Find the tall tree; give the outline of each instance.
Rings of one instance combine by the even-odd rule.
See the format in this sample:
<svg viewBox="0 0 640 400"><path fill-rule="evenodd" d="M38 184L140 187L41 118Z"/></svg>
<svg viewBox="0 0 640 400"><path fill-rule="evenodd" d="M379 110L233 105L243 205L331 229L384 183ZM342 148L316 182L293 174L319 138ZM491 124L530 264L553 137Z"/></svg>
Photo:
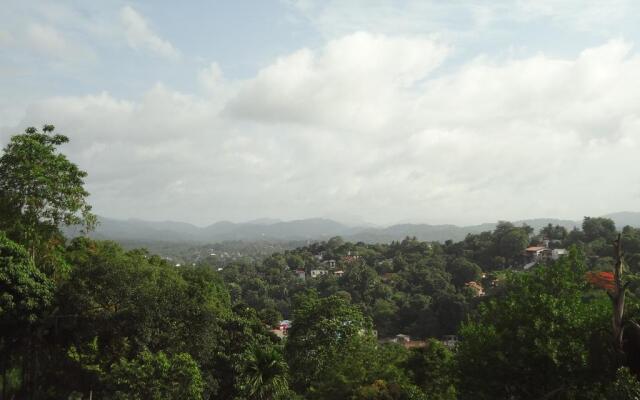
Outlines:
<svg viewBox="0 0 640 400"><path fill-rule="evenodd" d="M0 157L0 230L5 230L11 238L26 246L33 258L37 257L37 252L53 237L58 233L60 225L82 225L86 231L95 226L96 218L91 212L91 206L85 201L89 194L84 188L84 179L88 174L81 170L64 155L56 151L59 146L70 141L65 135L53 134L54 125L44 125L42 132L32 127L26 129L25 133L13 136Z"/></svg>
<svg viewBox="0 0 640 400"><path fill-rule="evenodd" d="M327 398L346 399L354 389L367 381L367 359L374 353L375 343L370 320L364 317L360 311L340 297L336 296L321 299L312 294L298 300L294 315L294 321L289 333L286 345L286 352L292 376L294 390L308 398L319 399Z"/></svg>
<svg viewBox="0 0 640 400"><path fill-rule="evenodd" d="M602 239L606 242L611 242L616 239L616 229L614 221L608 218L596 217L584 217L582 228L587 243L598 239Z"/></svg>

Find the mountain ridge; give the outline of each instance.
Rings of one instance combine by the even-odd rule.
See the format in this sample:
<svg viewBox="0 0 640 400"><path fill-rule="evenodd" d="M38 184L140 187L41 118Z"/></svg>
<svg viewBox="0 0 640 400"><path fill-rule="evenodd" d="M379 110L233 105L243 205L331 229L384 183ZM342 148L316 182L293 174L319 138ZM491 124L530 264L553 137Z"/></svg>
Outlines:
<svg viewBox="0 0 640 400"><path fill-rule="evenodd" d="M140 241L155 241L192 243L211 243L234 240L249 241L267 240L286 241L313 240L324 240L336 236L341 236L350 241L377 242L388 242L402 239L407 236L414 236L421 240L431 241L462 240L467 234L493 230L497 223L486 223L463 226L451 224L402 223L384 227L368 226L352 226L327 218L311 218L286 221L269 218L264 218L239 223L228 221L219 221L204 227L200 227L190 223L175 221L148 221L140 219L129 219L123 220L99 216L99 224L96 230L90 235L96 239ZM512 221L516 225L528 224L537 231L548 224L561 225L568 229L581 226L581 221L551 218L536 218ZM625 211L607 214L602 217L612 218L619 229L625 225L640 227L640 212ZM75 236L80 232L76 229L67 229L67 236Z"/></svg>

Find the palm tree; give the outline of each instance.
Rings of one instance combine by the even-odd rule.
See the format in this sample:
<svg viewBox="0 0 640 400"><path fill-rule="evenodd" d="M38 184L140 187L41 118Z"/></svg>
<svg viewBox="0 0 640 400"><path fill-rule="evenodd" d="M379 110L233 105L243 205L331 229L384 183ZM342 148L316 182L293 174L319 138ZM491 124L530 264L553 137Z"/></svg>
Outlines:
<svg viewBox="0 0 640 400"><path fill-rule="evenodd" d="M281 352L275 346L261 346L254 343L249 347L245 353L244 367L240 377L240 391L246 398L258 400L275 400L291 398L292 393L289 388L288 379L288 368Z"/></svg>

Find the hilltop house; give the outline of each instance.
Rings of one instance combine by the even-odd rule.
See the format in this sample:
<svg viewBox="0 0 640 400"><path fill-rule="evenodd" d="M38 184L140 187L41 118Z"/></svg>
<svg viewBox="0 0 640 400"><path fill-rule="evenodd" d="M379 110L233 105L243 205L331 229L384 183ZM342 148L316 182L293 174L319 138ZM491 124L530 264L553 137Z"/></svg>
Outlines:
<svg viewBox="0 0 640 400"><path fill-rule="evenodd" d="M550 249L544 246L531 246L526 248L524 252L525 258L525 264L522 269L527 270L535 266L537 263L542 261L547 258L545 255L545 251L547 251L547 255Z"/></svg>
<svg viewBox="0 0 640 400"><path fill-rule="evenodd" d="M544 246L530 246L525 249L525 256L526 254L528 260L532 261L536 260L540 260L542 259L545 252L546 251L551 250Z"/></svg>
<svg viewBox="0 0 640 400"><path fill-rule="evenodd" d="M525 269L527 269L539 262L549 260L557 260L562 256L568 254L568 250L559 248L552 249L548 247L549 241L544 239L542 246L531 246L525 249L524 254L525 255L527 264L525 265Z"/></svg>

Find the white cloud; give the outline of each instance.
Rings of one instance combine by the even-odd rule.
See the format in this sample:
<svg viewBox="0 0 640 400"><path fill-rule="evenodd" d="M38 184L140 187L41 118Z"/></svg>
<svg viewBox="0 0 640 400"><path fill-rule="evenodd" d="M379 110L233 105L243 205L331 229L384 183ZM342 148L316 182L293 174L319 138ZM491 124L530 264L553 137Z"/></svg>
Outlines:
<svg viewBox="0 0 640 400"><path fill-rule="evenodd" d="M640 172L634 168L640 148L640 89L631 83L640 81L640 57L629 42L614 40L571 57L553 57L542 54L516 58L479 57L447 71L437 71L448 53L447 47L423 37L393 37L360 32L332 40L320 49L302 49L281 57L248 80L228 83L215 63L198 74L207 95L179 93L159 83L137 100L119 99L106 93L89 96L52 98L33 104L21 126L51 122L70 135L69 155L89 172L88 183L98 212L106 215L188 220L205 224L218 219L244 220L264 216L292 218L334 214L359 214L377 223L403 220L463 223L542 216L579 217L638 207Z"/></svg>
<svg viewBox="0 0 640 400"><path fill-rule="evenodd" d="M130 47L137 49L144 49L152 52L164 57L172 59L176 59L180 58L180 52L168 41L160 37L152 30L147 21L143 16L130 6L125 6L121 9L120 16L121 22L124 28L127 41Z"/></svg>
<svg viewBox="0 0 640 400"><path fill-rule="evenodd" d="M10 32L0 30L0 46L4 46L8 45L12 43L14 39Z"/></svg>
<svg viewBox="0 0 640 400"><path fill-rule="evenodd" d="M279 59L275 63L260 71L256 77L242 84L238 95L230 101L227 111L231 114L253 119L280 122L314 123L341 129L371 130L380 128L399 105L403 107L404 99L415 84L426 77L439 66L448 53L447 47L425 38L406 37L392 38L382 35L359 32L329 42L319 51L304 49Z"/></svg>
<svg viewBox="0 0 640 400"><path fill-rule="evenodd" d="M59 30L52 26L32 23L26 27L26 36L28 44L34 49L40 53L47 56L62 60L95 59L95 54L89 49L73 42L64 36Z"/></svg>

